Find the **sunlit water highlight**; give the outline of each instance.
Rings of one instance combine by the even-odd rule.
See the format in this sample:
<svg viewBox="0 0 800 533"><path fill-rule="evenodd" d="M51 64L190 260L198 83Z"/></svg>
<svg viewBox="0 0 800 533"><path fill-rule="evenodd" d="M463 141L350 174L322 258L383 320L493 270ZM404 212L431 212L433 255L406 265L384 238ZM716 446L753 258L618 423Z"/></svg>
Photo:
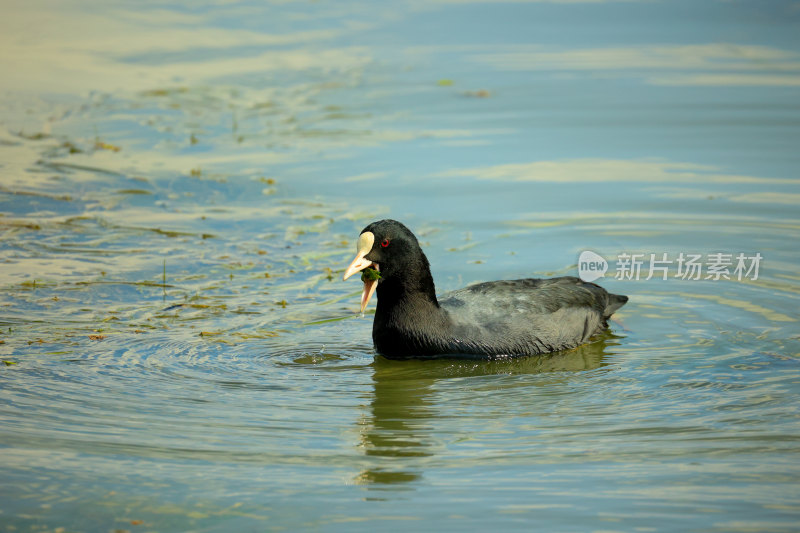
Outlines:
<svg viewBox="0 0 800 533"><path fill-rule="evenodd" d="M47 5L48 10L12 3L0 24L4 76L0 112L0 526L18 531L477 530L795 531L800 520L798 275L800 86L798 13L787 4L507 3L409 1L388 13L357 2L294 4ZM631 297L609 333L574 351L511 361L389 361L373 355L370 312L358 316L359 283L340 281L361 227L386 215L406 222L421 238L440 292L491 279L576 274L579 252L592 249L613 264L602 285ZM759 279L723 280L614 280L613 261L621 253L762 253Z"/></svg>

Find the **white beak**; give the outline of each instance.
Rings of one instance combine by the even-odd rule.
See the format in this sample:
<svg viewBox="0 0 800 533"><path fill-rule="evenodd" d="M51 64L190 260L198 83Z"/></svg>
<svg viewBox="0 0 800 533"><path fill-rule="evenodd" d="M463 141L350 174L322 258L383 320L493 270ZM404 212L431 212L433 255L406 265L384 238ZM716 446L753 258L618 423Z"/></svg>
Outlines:
<svg viewBox="0 0 800 533"><path fill-rule="evenodd" d="M368 267L372 267L378 270L378 265L365 257L372 249L375 238L374 234L370 232L365 232L360 235L357 246L357 253L355 258L344 272L343 280L346 280L354 274L363 270ZM363 313L371 297L377 288L378 280L365 280L361 300L361 312Z"/></svg>

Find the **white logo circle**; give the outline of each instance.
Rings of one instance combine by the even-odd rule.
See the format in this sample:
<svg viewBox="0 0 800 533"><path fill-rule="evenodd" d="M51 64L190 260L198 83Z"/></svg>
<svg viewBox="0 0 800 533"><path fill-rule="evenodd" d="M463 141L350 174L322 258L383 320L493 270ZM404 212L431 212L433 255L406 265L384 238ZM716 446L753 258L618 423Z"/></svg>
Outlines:
<svg viewBox="0 0 800 533"><path fill-rule="evenodd" d="M586 282L591 282L604 276L608 268L608 263L604 258L594 252L587 250L580 253L578 261L578 271L580 279Z"/></svg>

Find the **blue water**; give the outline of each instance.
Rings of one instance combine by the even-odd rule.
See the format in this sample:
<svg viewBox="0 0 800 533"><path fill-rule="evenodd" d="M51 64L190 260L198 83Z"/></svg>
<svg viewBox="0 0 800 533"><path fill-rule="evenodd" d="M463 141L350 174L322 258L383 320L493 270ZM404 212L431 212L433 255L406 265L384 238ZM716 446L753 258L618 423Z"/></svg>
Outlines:
<svg viewBox="0 0 800 533"><path fill-rule="evenodd" d="M307 3L9 3L0 26L0 490L0 529L11 531L258 531L287 530L798 531L800 491L800 335L798 331L800 162L800 11L790 2L408 2L385 6L367 2ZM609 262L602 286L631 298L604 335L574 351L511 361L389 361L373 354L371 339L372 308L358 316L360 282L340 280L362 227L384 216L401 220L419 235L440 292L491 279L577 275L579 253L591 249ZM680 254L731 255L727 279L682 279L676 261ZM643 254L640 279L620 276L621 254ZM739 254L762 257L757 276L733 273ZM667 279L649 275L650 254L671 259Z"/></svg>

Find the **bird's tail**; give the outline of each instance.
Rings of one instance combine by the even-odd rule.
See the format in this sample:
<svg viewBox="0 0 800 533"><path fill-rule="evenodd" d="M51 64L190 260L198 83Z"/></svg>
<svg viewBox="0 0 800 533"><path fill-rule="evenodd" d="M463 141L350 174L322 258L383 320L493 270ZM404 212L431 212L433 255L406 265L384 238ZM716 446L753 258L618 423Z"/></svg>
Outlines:
<svg viewBox="0 0 800 533"><path fill-rule="evenodd" d="M623 295L609 294L608 297L608 302L603 313L603 318L607 319L627 302L629 298Z"/></svg>

